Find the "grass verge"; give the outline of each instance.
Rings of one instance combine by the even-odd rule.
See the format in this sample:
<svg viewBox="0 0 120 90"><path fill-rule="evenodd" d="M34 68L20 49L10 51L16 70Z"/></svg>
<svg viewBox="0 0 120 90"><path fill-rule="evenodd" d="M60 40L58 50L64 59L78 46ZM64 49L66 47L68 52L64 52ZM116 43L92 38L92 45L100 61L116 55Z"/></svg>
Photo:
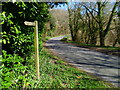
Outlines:
<svg viewBox="0 0 120 90"><path fill-rule="evenodd" d="M40 61L40 78L41 76L40 80L39 85L37 85L40 89L40 87L43 88L110 88L111 86L107 83L101 80L99 80L83 71L73 67L67 63L63 61L57 57L53 55L49 52L48 51L45 47L41 53L40 58L41 58Z"/></svg>
<svg viewBox="0 0 120 90"><path fill-rule="evenodd" d="M108 46L103 46L103 47L96 45L86 44L78 42L72 41L63 41L69 43L78 44L79 46L90 47L95 47L108 50L120 50L120 47L116 47Z"/></svg>
<svg viewBox="0 0 120 90"><path fill-rule="evenodd" d="M102 46L90 44L81 43L76 41L72 41L70 36L67 36L63 38L62 37L61 41L68 43L74 44L78 46L85 47L89 48L92 47L98 48L106 50L120 50L120 47L116 47L108 46Z"/></svg>

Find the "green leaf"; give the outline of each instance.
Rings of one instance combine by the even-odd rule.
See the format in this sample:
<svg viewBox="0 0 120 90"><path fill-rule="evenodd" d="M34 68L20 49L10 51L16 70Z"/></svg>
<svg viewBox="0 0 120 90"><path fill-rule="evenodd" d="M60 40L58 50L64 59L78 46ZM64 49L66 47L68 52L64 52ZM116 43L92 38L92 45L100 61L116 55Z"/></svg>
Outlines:
<svg viewBox="0 0 120 90"><path fill-rule="evenodd" d="M4 21L3 21L1 22L0 23L0 24L4 24Z"/></svg>
<svg viewBox="0 0 120 90"><path fill-rule="evenodd" d="M19 12L17 13L22 14L24 12Z"/></svg>
<svg viewBox="0 0 120 90"><path fill-rule="evenodd" d="M7 13L4 11L3 10L2 14L5 18L7 16L5 14Z"/></svg>
<svg viewBox="0 0 120 90"><path fill-rule="evenodd" d="M4 39L2 40L4 44L6 44L6 40Z"/></svg>
<svg viewBox="0 0 120 90"><path fill-rule="evenodd" d="M10 81L12 79L8 76L6 76L5 79L6 81Z"/></svg>

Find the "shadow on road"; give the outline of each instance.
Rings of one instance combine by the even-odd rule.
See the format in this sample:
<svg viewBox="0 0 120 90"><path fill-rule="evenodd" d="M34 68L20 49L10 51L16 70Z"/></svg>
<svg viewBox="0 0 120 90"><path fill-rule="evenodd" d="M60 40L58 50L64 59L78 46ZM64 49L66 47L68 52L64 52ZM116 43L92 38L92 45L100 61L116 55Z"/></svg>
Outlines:
<svg viewBox="0 0 120 90"><path fill-rule="evenodd" d="M100 76L105 79L107 80L105 81L112 82L114 85L119 86L120 82L118 79L120 78L118 71L120 68L118 63L119 63L118 59L119 59L118 57L107 55L96 51L92 51L86 48L78 47L71 45L69 45L60 41L55 38L56 39L52 38L54 39L49 40L46 42L46 46L45 47L53 50L53 51L57 52L59 57L60 57L71 64L72 64L77 67L82 69L85 70L91 71L95 73L95 75Z"/></svg>

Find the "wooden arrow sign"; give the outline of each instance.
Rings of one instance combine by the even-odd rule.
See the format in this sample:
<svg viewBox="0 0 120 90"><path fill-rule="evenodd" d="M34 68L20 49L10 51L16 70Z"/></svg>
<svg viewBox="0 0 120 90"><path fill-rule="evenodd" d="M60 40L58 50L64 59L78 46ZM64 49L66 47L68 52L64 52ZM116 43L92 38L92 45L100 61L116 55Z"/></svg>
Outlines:
<svg viewBox="0 0 120 90"><path fill-rule="evenodd" d="M35 22L31 22L25 21L24 24L30 26L35 26Z"/></svg>

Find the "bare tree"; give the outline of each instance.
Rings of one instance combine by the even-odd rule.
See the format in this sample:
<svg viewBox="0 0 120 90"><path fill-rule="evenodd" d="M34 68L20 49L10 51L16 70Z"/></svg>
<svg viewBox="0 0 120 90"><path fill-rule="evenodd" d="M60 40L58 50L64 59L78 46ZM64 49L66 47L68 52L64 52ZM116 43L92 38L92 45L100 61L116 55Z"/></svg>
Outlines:
<svg viewBox="0 0 120 90"><path fill-rule="evenodd" d="M113 7L110 15L108 19L108 23L107 21L106 26L104 26L105 22L104 21L104 16L103 11L106 6L107 2L98 2L96 3L98 7L97 6L97 11L95 10L97 13L97 17L93 15L92 11L90 10L92 9L87 6L88 5L82 4L89 12L94 19L98 25L99 35L100 40L100 44L101 46L105 46L105 37L110 30L111 30L110 27L111 23L113 19L114 13L117 6L118 2L115 2L114 6ZM94 10L93 8L92 10Z"/></svg>

